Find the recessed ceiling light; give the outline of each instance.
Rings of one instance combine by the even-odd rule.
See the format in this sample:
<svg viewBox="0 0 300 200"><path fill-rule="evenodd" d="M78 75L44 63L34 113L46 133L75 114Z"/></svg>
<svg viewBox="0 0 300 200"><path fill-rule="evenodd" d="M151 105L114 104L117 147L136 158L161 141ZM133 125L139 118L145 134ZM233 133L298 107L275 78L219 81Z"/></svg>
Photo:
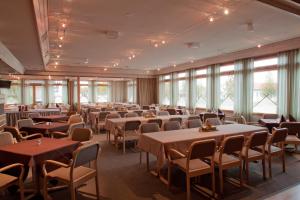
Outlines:
<svg viewBox="0 0 300 200"><path fill-rule="evenodd" d="M148 74L151 72L148 70L145 72Z"/></svg>
<svg viewBox="0 0 300 200"><path fill-rule="evenodd" d="M51 75L48 75L48 79L51 80Z"/></svg>
<svg viewBox="0 0 300 200"><path fill-rule="evenodd" d="M135 55L133 53L132 58L135 58Z"/></svg>
<svg viewBox="0 0 300 200"><path fill-rule="evenodd" d="M224 14L227 15L229 14L229 11L226 7L224 10Z"/></svg>
<svg viewBox="0 0 300 200"><path fill-rule="evenodd" d="M58 62L55 62L55 65L58 65Z"/></svg>
<svg viewBox="0 0 300 200"><path fill-rule="evenodd" d="M194 63L194 60L191 60L190 63Z"/></svg>
<svg viewBox="0 0 300 200"><path fill-rule="evenodd" d="M212 18L211 16L209 19L210 22L213 22L214 20L213 16Z"/></svg>
<svg viewBox="0 0 300 200"><path fill-rule="evenodd" d="M59 44L58 47L61 48L62 46L62 44Z"/></svg>
<svg viewBox="0 0 300 200"><path fill-rule="evenodd" d="M176 64L173 64L173 67L176 67Z"/></svg>
<svg viewBox="0 0 300 200"><path fill-rule="evenodd" d="M160 68L157 68L157 71L160 71Z"/></svg>
<svg viewBox="0 0 300 200"><path fill-rule="evenodd" d="M163 44L165 44L167 42L164 40L160 42Z"/></svg>
<svg viewBox="0 0 300 200"><path fill-rule="evenodd" d="M54 68L56 69L57 67L55 64Z"/></svg>
<svg viewBox="0 0 300 200"><path fill-rule="evenodd" d="M62 40L65 38L62 36L60 36L59 39Z"/></svg>
<svg viewBox="0 0 300 200"><path fill-rule="evenodd" d="M263 46L260 44L258 44L257 47L260 48Z"/></svg>
<svg viewBox="0 0 300 200"><path fill-rule="evenodd" d="M130 56L127 58L130 60L133 58Z"/></svg>
<svg viewBox="0 0 300 200"><path fill-rule="evenodd" d="M157 42L156 44L155 42L154 47L156 47L157 49L158 45Z"/></svg>
<svg viewBox="0 0 300 200"><path fill-rule="evenodd" d="M104 67L104 71L107 71L109 69L105 68Z"/></svg>
<svg viewBox="0 0 300 200"><path fill-rule="evenodd" d="M56 55L56 58L60 58L60 55Z"/></svg>
<svg viewBox="0 0 300 200"><path fill-rule="evenodd" d="M65 28L66 26L66 24L64 23L62 23L62 27Z"/></svg>

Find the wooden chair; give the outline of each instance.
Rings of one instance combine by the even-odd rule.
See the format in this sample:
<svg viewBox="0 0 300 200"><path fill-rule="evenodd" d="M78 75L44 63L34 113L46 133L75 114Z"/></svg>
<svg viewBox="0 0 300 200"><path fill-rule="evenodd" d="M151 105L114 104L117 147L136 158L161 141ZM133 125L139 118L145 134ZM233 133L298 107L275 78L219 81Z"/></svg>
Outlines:
<svg viewBox="0 0 300 200"><path fill-rule="evenodd" d="M139 129L141 122L138 120L135 120L131 121L126 121L124 125L125 126L120 127L118 126L116 130L117 130L117 133L115 135L115 143L116 147L118 147L119 139L122 139L123 149L123 153L125 153L126 149L125 145L126 141L130 141L134 140L135 141L138 139L139 135L137 132Z"/></svg>
<svg viewBox="0 0 300 200"><path fill-rule="evenodd" d="M249 125L262 126L257 122L248 122L244 116L242 114L240 117L240 123L242 124Z"/></svg>
<svg viewBox="0 0 300 200"><path fill-rule="evenodd" d="M242 150L242 157L244 161L244 165L243 167L246 172L246 179L248 182L249 178L249 162L260 160L262 160L263 175L263 179L266 179L265 172L265 147L268 135L268 132L266 131L262 131L260 132L256 132L250 135L250 136L247 141ZM261 151L258 150L261 149Z"/></svg>
<svg viewBox="0 0 300 200"><path fill-rule="evenodd" d="M221 120L218 118L207 118L205 122L206 125L208 125L208 124L216 126L221 125L223 124Z"/></svg>
<svg viewBox="0 0 300 200"><path fill-rule="evenodd" d="M0 191L2 191L13 185L17 185L19 186L20 194L20 199L23 200L24 200L24 186L23 182L24 168L23 164L18 163L14 163L16 164L13 164L0 168ZM20 172L18 176L9 175L4 173L8 171L9 170L16 169L16 168L20 170Z"/></svg>
<svg viewBox="0 0 300 200"><path fill-rule="evenodd" d="M142 116L143 110L134 110L133 112L138 114L138 116Z"/></svg>
<svg viewBox="0 0 300 200"><path fill-rule="evenodd" d="M201 127L202 124L200 118L198 119L192 119L187 121L187 127L190 128L197 128Z"/></svg>
<svg viewBox="0 0 300 200"><path fill-rule="evenodd" d="M72 200L76 200L76 194L77 188L81 186L90 179L95 178L96 184L96 195L97 199L100 199L99 185L98 168L99 157L101 149L99 143L93 143L91 144L85 145L78 148L73 154L73 158L69 164L62 163L54 160L48 160L44 161L42 169L44 177L43 192L44 199L48 199L48 189L47 185L49 180L55 179L69 186L71 197ZM51 165L52 166L60 167L59 168L49 172L47 171L47 167ZM95 164L94 168L83 166L89 163L93 163Z"/></svg>
<svg viewBox="0 0 300 200"><path fill-rule="evenodd" d="M34 123L32 119L19 119L21 120L17 120L17 126L20 131L22 127L25 127L34 125Z"/></svg>
<svg viewBox="0 0 300 200"><path fill-rule="evenodd" d="M188 119L189 120L199 119L200 121L200 116L196 115L192 116L189 116Z"/></svg>
<svg viewBox="0 0 300 200"><path fill-rule="evenodd" d="M172 117L168 120L171 121L175 121L179 122L180 125L182 125L182 118L180 117Z"/></svg>
<svg viewBox="0 0 300 200"><path fill-rule="evenodd" d="M168 121L164 123L164 130L166 131L177 130L181 129L180 123L177 121Z"/></svg>
<svg viewBox="0 0 300 200"><path fill-rule="evenodd" d="M177 115L176 109L172 108L168 108L167 111L169 114L170 115Z"/></svg>
<svg viewBox="0 0 300 200"><path fill-rule="evenodd" d="M150 110L150 106L148 105L143 105L142 108L142 110Z"/></svg>
<svg viewBox="0 0 300 200"><path fill-rule="evenodd" d="M146 123L141 125L141 134L155 132L159 132L160 130L160 128L158 124L154 122L155 123ZM149 155L147 151L147 160L146 158L147 164L147 169L149 169ZM142 151L140 151L140 165L142 162Z"/></svg>
<svg viewBox="0 0 300 200"><path fill-rule="evenodd" d="M121 118L120 114L118 113L111 113L106 116L106 120L109 119ZM108 131L105 127L105 130L107 135L107 139L110 144L110 138L111 134L109 129Z"/></svg>
<svg viewBox="0 0 300 200"><path fill-rule="evenodd" d="M15 142L15 141L12 134L9 132L0 132L0 146L14 144Z"/></svg>
<svg viewBox="0 0 300 200"><path fill-rule="evenodd" d="M265 149L266 156L268 160L269 170L269 175L270 179L272 176L272 172L271 161L272 157L281 157L282 163L283 172L285 172L285 157L284 146L285 142L288 132L287 128L276 128L274 127L272 131L272 133L269 137L266 144Z"/></svg>
<svg viewBox="0 0 300 200"><path fill-rule="evenodd" d="M130 112L126 114L125 113L125 118L136 117L140 116L136 113L134 112Z"/></svg>
<svg viewBox="0 0 300 200"><path fill-rule="evenodd" d="M158 111L157 114L157 116L169 116L170 115L168 111Z"/></svg>
<svg viewBox="0 0 300 200"><path fill-rule="evenodd" d="M125 111L118 111L118 113L122 118L126 117L124 116L129 112Z"/></svg>
<svg viewBox="0 0 300 200"><path fill-rule="evenodd" d="M74 123L70 125L68 131L66 133L57 131L51 132L50 133L50 137L53 138L63 138L71 136L74 129L77 128L83 128L85 127L85 123L84 122L80 122L78 123Z"/></svg>
<svg viewBox="0 0 300 200"><path fill-rule="evenodd" d="M84 144L91 141L93 134L91 133L93 133L91 129L89 128L74 128L71 134L71 140L76 141L78 141L82 143L83 144Z"/></svg>
<svg viewBox="0 0 300 200"><path fill-rule="evenodd" d="M265 119L277 119L279 117L278 114L263 114L262 118Z"/></svg>
<svg viewBox="0 0 300 200"><path fill-rule="evenodd" d="M109 116L110 112L104 111L100 111L99 114L96 124L98 125L96 125L97 127L97 132L100 133L100 130L104 128L105 124L105 121L108 114Z"/></svg>
<svg viewBox="0 0 300 200"><path fill-rule="evenodd" d="M283 122L280 124L280 128L287 128L288 130L288 134L286 138L285 144L289 144L294 145L296 152L297 150L297 146L300 145L300 138L299 140L300 132L300 122Z"/></svg>
<svg viewBox="0 0 300 200"><path fill-rule="evenodd" d="M39 133L31 134L32 135L27 135L27 132L21 131L19 131L16 127L8 126L4 126L4 131L6 132L10 132L16 140L17 142L21 142L21 141L34 139L43 137L43 135Z"/></svg>
<svg viewBox="0 0 300 200"><path fill-rule="evenodd" d="M215 184L214 163L214 159L216 147L216 142L213 138L208 140L198 141L192 143L189 148L186 155L183 154L174 149L170 149L168 152L168 187L171 188L171 171L173 166L176 166L186 174L186 190L187 194L186 199L189 200L190 198L190 178L200 176L206 174L212 174L212 196L215 196ZM203 161L210 157L209 163Z"/></svg>
<svg viewBox="0 0 300 200"><path fill-rule="evenodd" d="M207 112L209 113L204 113L203 116L203 122L206 122L206 119L211 118L218 118L217 114L213 113L211 113Z"/></svg>
<svg viewBox="0 0 300 200"><path fill-rule="evenodd" d="M160 119L150 119L146 122L151 123L157 123L159 126L160 129L162 126L162 120Z"/></svg>
<svg viewBox="0 0 300 200"><path fill-rule="evenodd" d="M222 142L220 146L218 151L215 153L215 157L214 161L217 166L218 166L219 170L220 190L220 194L223 194L224 186L223 174L223 170L224 170L235 167L239 167L240 180L240 184L241 188L243 184L242 171L242 166L243 168L242 161L242 156L241 154L244 142L244 138L243 134L238 136L234 136L226 137ZM234 156L237 155L239 156Z"/></svg>
<svg viewBox="0 0 300 200"><path fill-rule="evenodd" d="M67 123L70 125L75 123L79 123L84 121L82 117L81 118L80 114L73 114L75 115L71 115L68 120Z"/></svg>

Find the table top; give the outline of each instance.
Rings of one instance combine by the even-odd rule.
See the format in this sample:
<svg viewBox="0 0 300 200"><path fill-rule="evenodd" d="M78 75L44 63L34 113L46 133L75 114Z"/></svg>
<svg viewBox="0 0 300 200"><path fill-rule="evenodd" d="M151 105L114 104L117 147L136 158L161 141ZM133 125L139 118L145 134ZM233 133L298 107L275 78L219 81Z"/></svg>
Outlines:
<svg viewBox="0 0 300 200"><path fill-rule="evenodd" d="M188 115L169 115L167 116L158 116L151 118L147 118L139 116L140 117L133 117L123 118L119 118L107 119L107 121L109 121L113 123L124 123L128 121L133 121L137 120L142 121L148 121L150 119L156 119L169 120L171 118L175 118L179 117L183 119L187 119L188 117Z"/></svg>
<svg viewBox="0 0 300 200"><path fill-rule="evenodd" d="M39 139L29 140L14 144L2 146L0 148L0 152L7 152L16 154L21 155L29 156L31 157L51 152L67 147L75 145L77 145L80 143L77 141L73 141L69 139L62 139L46 138L44 137L39 140L41 140L41 142L39 146L38 141Z"/></svg>
<svg viewBox="0 0 300 200"><path fill-rule="evenodd" d="M43 123L35 124L31 126L26 127L28 126L23 126L22 129L25 128L31 128L38 129L49 130L58 128L63 127L68 127L69 125L68 123L60 122L47 122Z"/></svg>
<svg viewBox="0 0 300 200"><path fill-rule="evenodd" d="M60 118L64 118L69 117L63 114L60 115L56 115L42 116L32 118L34 119L53 119Z"/></svg>
<svg viewBox="0 0 300 200"><path fill-rule="evenodd" d="M280 122L280 118L276 119L259 119L259 123L266 124L279 124Z"/></svg>
<svg viewBox="0 0 300 200"><path fill-rule="evenodd" d="M151 139L163 144L185 141L200 139L208 139L234 135L243 134L250 134L254 132L268 130L264 127L254 126L250 125L236 124L226 124L228 125L223 125L217 126L217 131L206 132L200 131L199 132L199 128L185 129L176 130L170 131L164 131L149 133L142 134L141 137L146 137L151 138Z"/></svg>

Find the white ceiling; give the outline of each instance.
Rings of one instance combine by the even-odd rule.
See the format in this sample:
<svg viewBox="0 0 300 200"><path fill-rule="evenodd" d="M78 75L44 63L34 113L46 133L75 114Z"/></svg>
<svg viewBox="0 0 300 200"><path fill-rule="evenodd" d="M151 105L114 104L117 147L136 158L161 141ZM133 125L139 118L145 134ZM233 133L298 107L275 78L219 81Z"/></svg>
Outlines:
<svg viewBox="0 0 300 200"><path fill-rule="evenodd" d="M92 0L86 1L74 0L62 1L54 0L49 2L49 25L50 47L52 55L61 54L61 59L52 58L52 63L57 59L60 64L69 66L83 65L94 67L101 67L112 66L114 62L119 62L121 67L127 66L138 69L148 69L161 68L176 64L187 62L193 59L199 59L254 47L258 44L266 44L300 36L300 22L299 17L261 3L254 0L211 0L207 1L191 0L125 0ZM66 20L67 26L62 49L57 47L57 30L62 20ZM106 30L118 31L120 35L118 39L107 39L102 32ZM166 45L156 48L151 44L151 40L166 41ZM188 48L184 45L188 42L200 42L200 48ZM246 31L246 22L254 23L254 32ZM224 8L228 8L230 12L228 16L223 15ZM208 21L210 16L214 16L215 20L212 24ZM132 53L136 55L136 59L130 60L128 58ZM88 58L89 64L84 64L85 58Z"/></svg>

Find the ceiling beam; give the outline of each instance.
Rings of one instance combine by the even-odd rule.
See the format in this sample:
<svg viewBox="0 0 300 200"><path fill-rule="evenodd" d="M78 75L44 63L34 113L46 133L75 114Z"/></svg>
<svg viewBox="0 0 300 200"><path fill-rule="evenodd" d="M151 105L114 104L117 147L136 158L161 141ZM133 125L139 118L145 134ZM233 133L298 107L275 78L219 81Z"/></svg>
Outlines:
<svg viewBox="0 0 300 200"><path fill-rule="evenodd" d="M24 74L25 70L23 65L20 62L9 50L1 41L0 43L0 60L5 63L11 68L15 71L21 74Z"/></svg>
<svg viewBox="0 0 300 200"><path fill-rule="evenodd" d="M292 1L286 0L257 0L261 2L269 5L280 9L296 15L300 16L300 4L299 6L300 1L296 0Z"/></svg>

